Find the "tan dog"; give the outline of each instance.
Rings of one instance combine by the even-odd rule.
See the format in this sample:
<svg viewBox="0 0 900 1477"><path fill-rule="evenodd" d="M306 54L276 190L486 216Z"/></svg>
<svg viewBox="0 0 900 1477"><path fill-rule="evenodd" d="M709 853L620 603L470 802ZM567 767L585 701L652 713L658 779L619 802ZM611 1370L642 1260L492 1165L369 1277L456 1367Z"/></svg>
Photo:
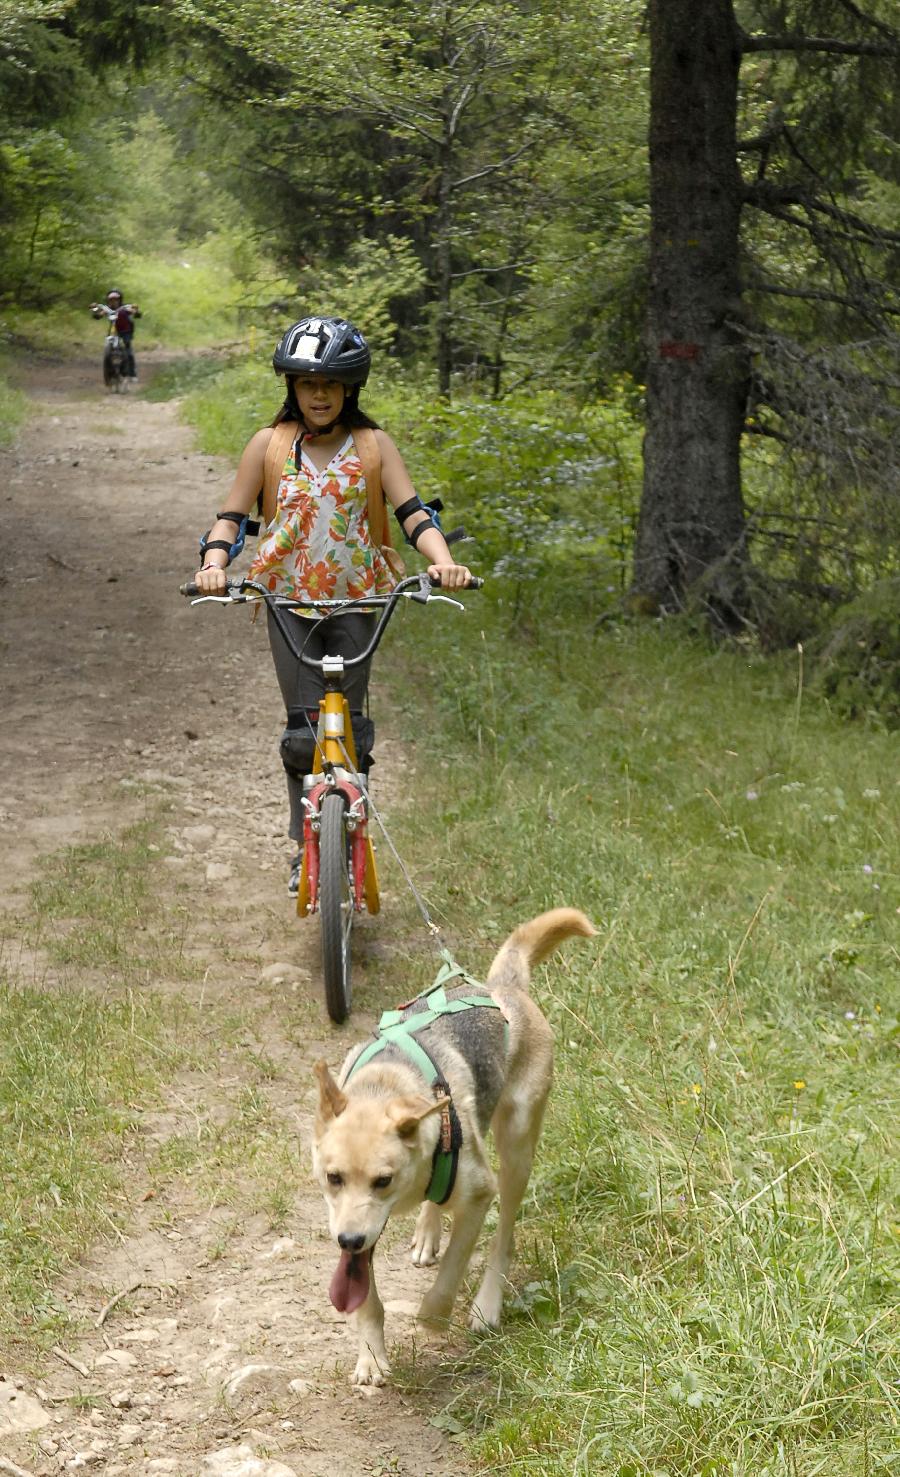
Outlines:
<svg viewBox="0 0 900 1477"><path fill-rule="evenodd" d="M352 1315L360 1342L353 1384L382 1384L389 1369L384 1340L384 1311L375 1286L372 1253L390 1215L420 1208L412 1243L412 1262L420 1266L436 1261L441 1235L441 1204L452 1216L452 1232L436 1278L422 1302L418 1318L431 1323L448 1319L497 1184L488 1159L484 1137L492 1129L499 1162L500 1218L469 1320L473 1330L497 1328L512 1254L515 1218L529 1179L552 1077L552 1037L548 1023L528 994L531 969L567 937L595 933L588 919L576 909L559 908L520 926L502 946L482 987L471 981L427 992L399 1011L384 1016L376 1040L351 1048L336 1083L323 1060L316 1064L320 1093L313 1149L314 1171L325 1195L330 1231L342 1250L329 1292L336 1309Z"/></svg>

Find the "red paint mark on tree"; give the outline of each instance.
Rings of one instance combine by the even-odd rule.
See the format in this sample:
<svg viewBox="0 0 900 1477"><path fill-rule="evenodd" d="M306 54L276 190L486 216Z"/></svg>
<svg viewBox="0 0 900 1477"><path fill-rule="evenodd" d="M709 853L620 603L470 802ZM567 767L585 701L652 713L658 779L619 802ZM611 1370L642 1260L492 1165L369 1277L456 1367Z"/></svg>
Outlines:
<svg viewBox="0 0 900 1477"><path fill-rule="evenodd" d="M669 340L660 341L659 348L659 357L692 361L698 359L701 353L701 346L697 343Z"/></svg>

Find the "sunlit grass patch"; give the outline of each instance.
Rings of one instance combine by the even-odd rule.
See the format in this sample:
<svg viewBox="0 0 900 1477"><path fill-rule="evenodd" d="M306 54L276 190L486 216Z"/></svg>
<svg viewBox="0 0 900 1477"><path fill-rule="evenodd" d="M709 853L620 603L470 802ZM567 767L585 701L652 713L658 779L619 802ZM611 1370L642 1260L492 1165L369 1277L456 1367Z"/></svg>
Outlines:
<svg viewBox="0 0 900 1477"><path fill-rule="evenodd" d="M173 1071L180 1053L171 1036L172 1012L155 997L133 991L116 1000L70 986L43 991L4 980L0 984L0 1341L8 1350L14 1341L50 1336L64 1314L51 1289L61 1268L113 1225L117 1212L114 1200L121 1146L132 1130L140 1104L155 1092L162 1075Z"/></svg>
<svg viewBox="0 0 900 1477"><path fill-rule="evenodd" d="M28 985L16 979L9 963L0 985L0 1341L49 1337L63 1314L51 1291L60 1269L113 1225L118 1212L119 1157L143 1106L185 1058L188 1038L183 1028L189 1009L182 997L163 999L154 989L161 977L185 978L189 972L182 953L184 919L160 882L163 825L155 812L117 836L71 848L43 860L40 879L31 886L31 906L22 918L4 920L7 960L17 958L16 937L30 948ZM44 962L56 975L40 987L32 983Z"/></svg>
<svg viewBox="0 0 900 1477"><path fill-rule="evenodd" d="M28 929L54 963L89 968L114 969L119 978L149 977L160 972L182 974L190 968L182 955L187 916L159 894L159 871L163 854L162 829L155 814L126 829L120 836L71 847L51 860L31 887L32 913Z"/></svg>
<svg viewBox="0 0 900 1477"><path fill-rule="evenodd" d="M199 1111L191 1131L173 1134L158 1149L149 1168L154 1182L162 1187L174 1179L186 1180L210 1207L233 1207L243 1215L265 1213L274 1232L284 1229L305 1176L297 1125L275 1112L267 1095L266 1084L276 1072L270 1060L242 1050L243 1066L251 1068L250 1079L235 1090L233 1104L217 1106L214 1112Z"/></svg>

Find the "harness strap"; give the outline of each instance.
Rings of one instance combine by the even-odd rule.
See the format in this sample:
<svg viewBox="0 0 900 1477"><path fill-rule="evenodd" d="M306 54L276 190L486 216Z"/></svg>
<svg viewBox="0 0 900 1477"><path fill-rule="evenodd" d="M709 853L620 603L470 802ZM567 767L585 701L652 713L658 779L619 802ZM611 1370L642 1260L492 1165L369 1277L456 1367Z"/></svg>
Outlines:
<svg viewBox="0 0 900 1477"><path fill-rule="evenodd" d="M440 1069L417 1036L443 1015L453 1015L472 1008L488 1008L503 1011L494 997L483 993L472 993L448 1001L445 986L450 979L462 979L480 991L484 988L460 967L446 951L442 951L443 964L435 983L419 996L396 1009L383 1012L374 1037L352 1064L345 1081L391 1044L405 1054L439 1099L446 1099L441 1111L441 1127L432 1162L432 1174L424 1198L440 1205L450 1197L455 1181L459 1152L463 1141L462 1126L451 1099L449 1086ZM411 1013L411 1007L421 1001L427 1001L427 1009Z"/></svg>

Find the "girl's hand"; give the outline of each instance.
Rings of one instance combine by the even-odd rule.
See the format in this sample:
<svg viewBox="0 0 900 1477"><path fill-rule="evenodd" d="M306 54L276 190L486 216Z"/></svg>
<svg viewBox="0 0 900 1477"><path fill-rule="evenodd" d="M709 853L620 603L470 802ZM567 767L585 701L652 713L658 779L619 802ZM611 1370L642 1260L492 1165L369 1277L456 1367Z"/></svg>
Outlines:
<svg viewBox="0 0 900 1477"><path fill-rule="evenodd" d="M196 573L195 583L203 595L224 595L226 588L226 569L211 561Z"/></svg>
<svg viewBox="0 0 900 1477"><path fill-rule="evenodd" d="M429 565L427 572L432 579L439 579L441 589L454 589L463 588L470 583L472 576L468 567L449 562L448 563L434 564Z"/></svg>

